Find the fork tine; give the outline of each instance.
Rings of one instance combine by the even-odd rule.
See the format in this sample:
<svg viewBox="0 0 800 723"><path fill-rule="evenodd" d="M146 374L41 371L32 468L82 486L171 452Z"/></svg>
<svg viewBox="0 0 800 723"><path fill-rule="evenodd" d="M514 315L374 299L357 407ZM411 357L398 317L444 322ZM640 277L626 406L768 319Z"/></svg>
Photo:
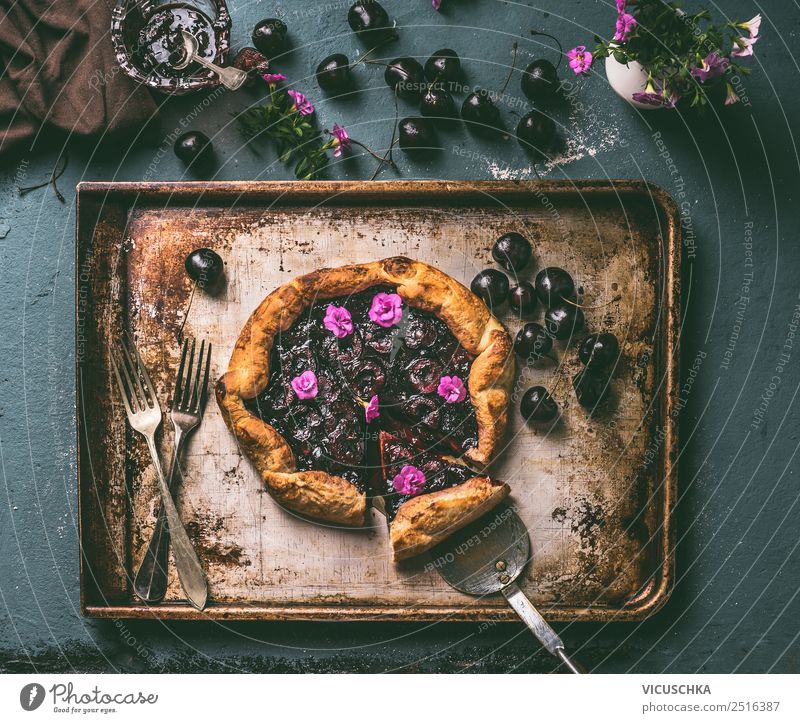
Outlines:
<svg viewBox="0 0 800 723"><path fill-rule="evenodd" d="M149 391L150 399L145 396L145 402L147 406L154 407L158 407L158 398L155 391L146 368L143 362L136 346L132 338L128 333L128 338L137 360L137 368L139 372L136 380L143 379Z"/></svg>
<svg viewBox="0 0 800 723"><path fill-rule="evenodd" d="M193 338L191 348L186 374L186 383L185 383L181 402L180 409L185 410L188 408L192 390L192 373L195 357L196 339Z"/></svg>
<svg viewBox="0 0 800 723"><path fill-rule="evenodd" d="M172 401L172 408L177 410L180 406L180 401L183 394L183 378L184 370L188 348L188 339L184 339L182 350L180 365L177 373L175 389L174 389Z"/></svg>
<svg viewBox="0 0 800 723"><path fill-rule="evenodd" d="M128 397L128 392L123 381L115 354L118 353L112 348L110 348L110 356L115 377L117 381L127 414L132 416L133 412Z"/></svg>
<svg viewBox="0 0 800 723"><path fill-rule="evenodd" d="M201 411L206 397L208 386L209 375L212 345L209 341L207 348L205 367L202 385L199 391L198 397L197 412Z"/></svg>
<svg viewBox="0 0 800 723"><path fill-rule="evenodd" d="M194 411L197 403L199 387L201 377L203 369L203 364L205 353L205 340L203 339L198 353L197 362L197 366L194 379L192 383L192 391L189 403L189 410Z"/></svg>
<svg viewBox="0 0 800 723"><path fill-rule="evenodd" d="M122 367L125 377L134 398L138 404L138 409L145 410L148 406L148 401L136 366L125 343L121 343L120 347L122 350L122 358L123 362Z"/></svg>

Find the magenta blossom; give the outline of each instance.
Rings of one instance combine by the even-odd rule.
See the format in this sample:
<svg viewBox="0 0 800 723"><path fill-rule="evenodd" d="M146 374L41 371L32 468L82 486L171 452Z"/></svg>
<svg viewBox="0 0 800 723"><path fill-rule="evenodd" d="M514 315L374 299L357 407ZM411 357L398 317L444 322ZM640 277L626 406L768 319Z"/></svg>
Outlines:
<svg viewBox="0 0 800 723"><path fill-rule="evenodd" d="M575 74L588 74L588 71L592 64L593 58L592 53L587 51L585 46L579 45L567 52L567 57L569 61L569 65L573 70Z"/></svg>
<svg viewBox="0 0 800 723"><path fill-rule="evenodd" d="M627 0L616 0L616 7L618 14L624 13L626 8L626 4Z"/></svg>
<svg viewBox="0 0 800 723"><path fill-rule="evenodd" d="M652 81L649 80L644 91L632 94L632 99L637 102L657 107L674 108L680 97L673 91L669 91L666 87L661 89L657 90Z"/></svg>
<svg viewBox="0 0 800 723"><path fill-rule="evenodd" d="M367 424L369 424L380 416L379 405L379 399L377 395L373 395L365 407L365 419Z"/></svg>
<svg viewBox="0 0 800 723"><path fill-rule="evenodd" d="M714 79L720 77L725 74L729 66L730 62L727 58L721 56L716 52L711 52L702 60L702 67L698 68L694 68L690 71L692 76L696 78L704 84L708 80Z"/></svg>
<svg viewBox="0 0 800 723"><path fill-rule="evenodd" d="M741 101L733 86L729 83L727 83L727 90L726 97L724 101L724 105L731 105Z"/></svg>
<svg viewBox="0 0 800 723"><path fill-rule="evenodd" d="M300 115L305 116L313 114L315 109L311 102L306 98L305 94L290 88L287 92L289 96L293 99L295 108Z"/></svg>
<svg viewBox="0 0 800 723"><path fill-rule="evenodd" d="M280 73L268 73L261 76L267 84L275 84L279 82L287 79L286 76Z"/></svg>
<svg viewBox="0 0 800 723"><path fill-rule="evenodd" d="M442 3L442 0L432 0L432 6L435 10L439 11Z"/></svg>
<svg viewBox="0 0 800 723"><path fill-rule="evenodd" d="M350 312L345 308L329 304L327 308L322 324L338 338L344 338L353 332L353 325Z"/></svg>
<svg viewBox="0 0 800 723"><path fill-rule="evenodd" d="M345 128L338 125L339 124L334 123L332 132L331 132L334 142L334 157L338 157L341 156L343 150L350 150L351 146L351 142L348 134Z"/></svg>
<svg viewBox="0 0 800 723"><path fill-rule="evenodd" d="M466 398L467 392L466 388L462 380L457 376L442 376L438 387L437 392L447 403L452 404L462 402Z"/></svg>
<svg viewBox="0 0 800 723"><path fill-rule="evenodd" d="M622 12L618 17L616 23L616 31L613 39L617 41L626 41L630 32L637 23L635 17L628 13Z"/></svg>
<svg viewBox="0 0 800 723"><path fill-rule="evenodd" d="M758 37L744 38L746 37L739 37L734 40L731 56L736 57L748 57L753 55L753 50L752 46L757 42Z"/></svg>
<svg viewBox="0 0 800 723"><path fill-rule="evenodd" d="M375 323L383 327L387 328L397 324L402 317L402 309L403 303L401 297L395 293L388 293L380 292L373 298L371 306L368 313L370 319Z"/></svg>
<svg viewBox="0 0 800 723"><path fill-rule="evenodd" d="M412 465L404 465L399 474L394 477L392 481L393 488L401 495L413 495L418 493L423 490L426 484L426 479L424 473L419 469Z"/></svg>
<svg viewBox="0 0 800 723"><path fill-rule="evenodd" d="M318 386L316 374L311 370L307 370L291 380L291 385L298 398L302 400L311 399L317 396L318 392Z"/></svg>

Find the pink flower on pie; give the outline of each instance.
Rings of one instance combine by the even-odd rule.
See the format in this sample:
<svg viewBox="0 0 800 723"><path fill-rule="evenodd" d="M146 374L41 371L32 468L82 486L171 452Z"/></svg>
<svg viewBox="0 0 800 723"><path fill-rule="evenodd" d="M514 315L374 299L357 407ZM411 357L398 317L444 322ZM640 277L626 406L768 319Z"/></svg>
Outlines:
<svg viewBox="0 0 800 723"><path fill-rule="evenodd" d="M304 94L293 89L289 89L287 92L294 102L294 108L300 115L305 116L313 114L315 109L312 103L308 100Z"/></svg>
<svg viewBox="0 0 800 723"><path fill-rule="evenodd" d="M350 312L346 308L328 304L323 322L325 328L332 332L338 338L344 338L353 332L353 325Z"/></svg>
<svg viewBox="0 0 800 723"><path fill-rule="evenodd" d="M393 487L400 495L411 495L416 494L423 490L426 484L426 479L424 473L419 469L412 465L405 465L401 470L399 474L395 476L392 482Z"/></svg>
<svg viewBox="0 0 800 723"><path fill-rule="evenodd" d="M316 374L311 370L307 370L291 380L291 386L294 391L301 400L311 399L317 396L318 392L318 386Z"/></svg>
<svg viewBox="0 0 800 723"><path fill-rule="evenodd" d="M379 407L379 399L377 395L373 395L365 407L365 417L367 424L369 424L380 416Z"/></svg>
<svg viewBox="0 0 800 723"><path fill-rule="evenodd" d="M466 388L462 380L457 376L442 376L438 387L437 392L446 402L450 404L462 402L466 398L467 392Z"/></svg>
<svg viewBox="0 0 800 723"><path fill-rule="evenodd" d="M380 292L373 298L371 306L368 313L370 319L375 323L383 327L387 328L397 324L402 317L402 309L403 303L401 297L395 293L388 293Z"/></svg>

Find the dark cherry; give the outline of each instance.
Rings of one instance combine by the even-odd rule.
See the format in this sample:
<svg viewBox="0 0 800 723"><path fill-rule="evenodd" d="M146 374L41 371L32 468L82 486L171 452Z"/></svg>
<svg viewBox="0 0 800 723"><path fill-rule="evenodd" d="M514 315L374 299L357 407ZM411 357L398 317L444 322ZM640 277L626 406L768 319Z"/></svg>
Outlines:
<svg viewBox="0 0 800 723"><path fill-rule="evenodd" d="M428 394L434 393L437 389L442 375L442 365L437 361L432 359L420 358L415 360L407 367L408 381L412 388L419 393Z"/></svg>
<svg viewBox="0 0 800 723"><path fill-rule="evenodd" d="M550 307L545 314L544 320L547 332L556 339L561 340L568 339L581 329L584 324L584 316L582 310L573 304L565 303L561 303Z"/></svg>
<svg viewBox="0 0 800 723"><path fill-rule="evenodd" d="M174 152L176 156L188 166L193 164L198 165L203 164L210 159L213 151L213 147L209 138L203 133L199 131L188 131L177 138L174 144Z"/></svg>
<svg viewBox="0 0 800 723"><path fill-rule="evenodd" d="M415 395L401 404L401 413L411 422L424 424L429 427L435 429L439 427L440 405L430 397Z"/></svg>
<svg viewBox="0 0 800 723"><path fill-rule="evenodd" d="M382 327L374 328L376 325L372 324L373 328L369 329L365 332L364 339L368 345L374 350L379 353L385 354L390 352L394 344L395 333L395 329L383 329Z"/></svg>
<svg viewBox="0 0 800 723"><path fill-rule="evenodd" d="M590 335L579 348L579 358L587 367L594 370L598 370L609 366L615 362L619 355L620 348L616 337L612 334L607 332Z"/></svg>
<svg viewBox="0 0 800 723"><path fill-rule="evenodd" d="M552 63L544 59L538 59L528 65L521 78L521 87L523 92L530 100L537 101L545 100L553 97L557 91L560 85L556 68Z"/></svg>
<svg viewBox="0 0 800 723"><path fill-rule="evenodd" d="M348 11L348 23L353 31L357 33L364 41L372 46L381 44L396 36L387 12L380 3L375 0L363 0L353 4Z"/></svg>
<svg viewBox="0 0 800 723"><path fill-rule="evenodd" d="M486 269L477 274L471 283L471 290L485 302L490 309L499 306L506 301L509 291L509 281L507 276L501 271L494 269Z"/></svg>
<svg viewBox="0 0 800 723"><path fill-rule="evenodd" d="M423 116L432 118L451 119L455 118L457 114L454 100L451 94L445 89L438 87L431 87L424 93L420 102L420 111Z"/></svg>
<svg viewBox="0 0 800 723"><path fill-rule="evenodd" d="M540 386L535 386L528 389L523 395L520 404L520 411L522 415L527 421L544 423L551 421L557 417L559 412L558 407L556 403L545 388Z"/></svg>
<svg viewBox="0 0 800 723"><path fill-rule="evenodd" d="M509 271L518 273L527 265L531 258L532 254L532 248L530 242L523 236L516 232L511 232L505 234L498 238L493 247L492 252L493 259Z"/></svg>
<svg viewBox="0 0 800 723"><path fill-rule="evenodd" d="M256 48L268 58L273 58L283 52L287 46L287 39L288 29L286 25L282 20L275 18L268 18L259 22L252 31L252 41Z"/></svg>
<svg viewBox="0 0 800 723"><path fill-rule="evenodd" d="M539 111L534 110L521 118L517 126L517 138L526 150L537 150L541 152L546 151L551 145L555 137L556 128L555 123L550 117Z"/></svg>
<svg viewBox="0 0 800 723"><path fill-rule="evenodd" d="M542 303L549 306L559 303L564 299L575 299L575 285L571 276L564 269L556 267L548 267L541 270L537 275L534 282L537 294Z"/></svg>
<svg viewBox="0 0 800 723"><path fill-rule="evenodd" d="M404 340L407 347L411 349L418 349L431 347L437 341L437 330L432 320L424 317L413 317L408 323L405 331Z"/></svg>
<svg viewBox="0 0 800 723"><path fill-rule="evenodd" d="M351 77L350 72L351 68L348 57L340 52L329 56L322 60L316 68L316 78L319 85L322 90L332 93L345 91L350 87L351 81Z"/></svg>
<svg viewBox="0 0 800 723"><path fill-rule="evenodd" d="M461 71L461 65L459 57L455 51L451 49L440 49L433 54L426 62L424 67L425 75L430 82L441 83L451 83L457 80Z"/></svg>
<svg viewBox="0 0 800 723"><path fill-rule="evenodd" d="M422 150L433 150L438 149L436 137L431 121L429 119L420 117L403 118L399 123L399 147L405 152L416 152Z"/></svg>
<svg viewBox="0 0 800 723"><path fill-rule="evenodd" d="M401 97L410 100L419 99L426 87L423 68L418 61L410 57L402 57L393 60L388 64L384 72L384 78L387 85Z"/></svg>
<svg viewBox="0 0 800 723"><path fill-rule="evenodd" d="M353 333L346 337L339 339L331 334L324 338L322 344L322 349L326 354L328 358L328 362L336 369L341 366L348 365L355 361L361 356L363 349L363 342L358 334Z"/></svg>
<svg viewBox="0 0 800 723"><path fill-rule="evenodd" d="M500 112L485 90L479 90L472 93L464 100L461 110L461 117L473 129L480 134L488 135L497 131L501 127Z"/></svg>
<svg viewBox="0 0 800 723"><path fill-rule="evenodd" d="M605 400L610 389L610 377L604 373L598 373L586 367L573 378L573 386L578 401L581 406L591 411Z"/></svg>
<svg viewBox="0 0 800 723"><path fill-rule="evenodd" d="M362 359L353 366L352 372L352 376L348 375L353 393L361 399L368 400L380 391L384 385L385 381L385 373L382 365L374 359Z"/></svg>
<svg viewBox="0 0 800 723"><path fill-rule="evenodd" d="M552 339L541 324L531 322L524 325L517 335L514 344L514 350L517 355L524 359L532 358L535 360L540 358L549 354L552 348Z"/></svg>
<svg viewBox="0 0 800 723"><path fill-rule="evenodd" d="M201 248L195 250L188 254L185 260L185 269L190 278L196 282L201 289L205 286L214 284L221 276L224 270L224 263L221 257L213 250L209 248Z"/></svg>
<svg viewBox="0 0 800 723"><path fill-rule="evenodd" d="M520 284L511 288L509 292L508 299L509 306L520 316L525 316L530 314L535 310L537 303L537 297L533 285L528 282L520 282Z"/></svg>

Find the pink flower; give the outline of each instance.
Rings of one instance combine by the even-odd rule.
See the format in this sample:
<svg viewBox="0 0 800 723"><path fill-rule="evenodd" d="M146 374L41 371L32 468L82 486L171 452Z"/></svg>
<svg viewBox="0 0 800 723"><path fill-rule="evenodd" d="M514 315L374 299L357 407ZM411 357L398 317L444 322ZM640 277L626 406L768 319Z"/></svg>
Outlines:
<svg viewBox="0 0 800 723"><path fill-rule="evenodd" d="M628 13L622 12L618 17L616 23L616 32L613 39L619 41L626 41L630 32L637 23L635 17Z"/></svg>
<svg viewBox="0 0 800 723"><path fill-rule="evenodd" d="M457 376L442 376L438 387L437 392L446 402L450 404L462 402L466 398L467 392L466 388L462 380Z"/></svg>
<svg viewBox="0 0 800 723"><path fill-rule="evenodd" d="M345 308L329 304L322 324L338 338L344 338L353 332L353 325L350 312Z"/></svg>
<svg viewBox="0 0 800 723"><path fill-rule="evenodd" d="M678 94L673 91L669 91L666 87L657 90L652 81L649 80L644 91L632 94L632 99L637 102L658 107L670 108L674 108L679 98Z"/></svg>
<svg viewBox="0 0 800 723"><path fill-rule="evenodd" d="M703 83L710 79L720 77L725 74L730 64L728 59L721 56L716 52L711 52L702 60L702 67L698 68L694 68L690 71L691 75Z"/></svg>
<svg viewBox="0 0 800 723"><path fill-rule="evenodd" d="M390 327L398 323L402 317L402 309L403 303L401 297L395 293L388 293L380 292L373 298L371 306L368 313L370 319L375 323L386 328Z"/></svg>
<svg viewBox="0 0 800 723"><path fill-rule="evenodd" d="M267 84L275 84L279 82L287 79L285 75L278 73L268 73L261 76Z"/></svg>
<svg viewBox="0 0 800 723"><path fill-rule="evenodd" d="M627 0L616 0L616 7L618 14L624 13L626 8L626 4Z"/></svg>
<svg viewBox="0 0 800 723"><path fill-rule="evenodd" d="M304 94L293 89L289 89L287 92L289 96L293 99L295 108L300 115L305 116L310 115L314 113L314 107Z"/></svg>
<svg viewBox="0 0 800 723"><path fill-rule="evenodd" d="M395 476L392 482L393 487L400 495L413 495L418 493L423 490L426 484L426 479L424 473L419 469L412 465L405 465L401 470L399 474Z"/></svg>
<svg viewBox="0 0 800 723"><path fill-rule="evenodd" d="M345 128L338 125L335 122L331 134L334 140L334 157L338 157L341 156L343 150L349 150L351 146L351 142L348 134Z"/></svg>
<svg viewBox="0 0 800 723"><path fill-rule="evenodd" d="M758 37L744 38L746 37L740 37L734 40L731 56L736 57L748 57L753 55L753 50L752 46L757 42Z"/></svg>
<svg viewBox="0 0 800 723"><path fill-rule="evenodd" d="M379 407L379 399L377 395L373 395L365 407L365 415L366 423L369 424L380 416Z"/></svg>
<svg viewBox="0 0 800 723"><path fill-rule="evenodd" d="M756 38L758 35L762 18L760 13L746 22L740 23L736 26L748 31L751 38Z"/></svg>
<svg viewBox="0 0 800 723"><path fill-rule="evenodd" d="M435 10L439 11L440 8L442 3L442 0L432 0L432 6Z"/></svg>
<svg viewBox="0 0 800 723"><path fill-rule="evenodd" d="M575 74L588 74L588 71L592 64L593 57L592 53L587 51L585 46L580 45L572 49L567 52L567 57L569 60L569 65L573 70Z"/></svg>
<svg viewBox="0 0 800 723"><path fill-rule="evenodd" d="M727 83L727 93L724 102L725 105L731 105L741 101L733 86L729 83Z"/></svg>
<svg viewBox="0 0 800 723"><path fill-rule="evenodd" d="M311 370L306 370L300 375L291 380L291 384L292 388L297 395L299 399L304 400L313 398L317 396L318 392L317 378L315 373Z"/></svg>

